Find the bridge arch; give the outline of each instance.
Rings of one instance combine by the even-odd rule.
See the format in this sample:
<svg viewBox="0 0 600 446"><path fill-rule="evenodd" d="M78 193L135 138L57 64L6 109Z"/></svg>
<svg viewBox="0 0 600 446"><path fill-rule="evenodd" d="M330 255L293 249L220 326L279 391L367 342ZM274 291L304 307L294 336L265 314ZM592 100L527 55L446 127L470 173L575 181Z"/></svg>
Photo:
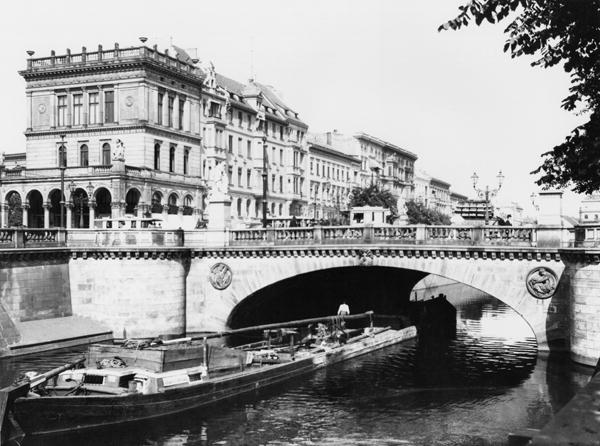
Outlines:
<svg viewBox="0 0 600 446"><path fill-rule="evenodd" d="M228 250L210 252L203 256L193 259L188 277L188 290L187 313L188 330L224 330L236 317L231 315L235 307L248 297L267 287L290 278L317 271L347 267L369 268L376 267L392 268L417 272L421 278L428 274L433 274L465 284L497 298L512 308L524 318L532 329L541 350L547 350L549 341L565 338L564 321L554 316L568 314L567 310L559 307L569 305L564 291L567 287L562 280L553 299L539 300L530 295L525 286L526 277L532 269L541 266L552 269L560 279L565 265L556 257L518 258L511 256L487 256L480 253L452 253L420 249L414 247L407 249L369 249L344 247L340 249L272 249L236 251ZM231 271L231 284L221 291L202 278L210 277L211 269L218 263L224 263ZM403 292L410 292L417 280Z"/></svg>

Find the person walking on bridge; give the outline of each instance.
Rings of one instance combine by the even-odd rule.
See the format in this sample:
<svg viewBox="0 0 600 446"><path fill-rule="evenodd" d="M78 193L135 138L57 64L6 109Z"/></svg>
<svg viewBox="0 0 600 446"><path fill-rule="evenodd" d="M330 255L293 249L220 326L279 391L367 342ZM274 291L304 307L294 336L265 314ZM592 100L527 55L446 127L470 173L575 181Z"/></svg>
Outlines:
<svg viewBox="0 0 600 446"><path fill-rule="evenodd" d="M343 301L338 308L337 315L340 316L350 315L350 310L348 305L347 305L346 301Z"/></svg>

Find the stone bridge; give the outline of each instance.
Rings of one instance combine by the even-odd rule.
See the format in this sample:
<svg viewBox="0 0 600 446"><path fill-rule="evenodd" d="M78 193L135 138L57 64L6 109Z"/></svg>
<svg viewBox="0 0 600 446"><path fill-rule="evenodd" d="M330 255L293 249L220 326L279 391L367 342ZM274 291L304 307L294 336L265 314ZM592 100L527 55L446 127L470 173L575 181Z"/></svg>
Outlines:
<svg viewBox="0 0 600 446"><path fill-rule="evenodd" d="M512 307L529 323L542 351L557 343L569 345L574 359L594 364L600 351L600 324L597 320L596 290L600 282L600 252L586 227L583 240L576 232L557 227L444 227L438 226L372 227L366 226L231 230L218 231L0 230L0 284L2 288L2 304L13 319L52 317L58 313L85 316L107 324L120 337L125 329L130 336L220 330L267 319L300 314L309 307L317 305L334 312L340 299L349 299L354 311L369 309L384 312L395 311L410 299L413 286L427 274L435 274L469 285L495 297ZM53 290L51 283L58 275L69 283L67 297L63 289ZM43 293L30 285L33 276L43 282ZM60 309L53 308L49 299L54 292L60 302Z"/></svg>

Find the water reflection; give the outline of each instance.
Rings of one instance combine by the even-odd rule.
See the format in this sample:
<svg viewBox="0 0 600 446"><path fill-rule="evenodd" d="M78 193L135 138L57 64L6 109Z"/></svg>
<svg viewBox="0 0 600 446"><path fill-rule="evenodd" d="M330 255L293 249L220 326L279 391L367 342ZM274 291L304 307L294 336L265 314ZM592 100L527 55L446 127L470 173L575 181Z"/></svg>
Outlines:
<svg viewBox="0 0 600 446"><path fill-rule="evenodd" d="M526 427L541 427L587 380L591 370L577 368L563 355L537 355L536 343L526 323L515 313L499 301L484 295L457 302L458 332L455 340L414 341L386 349L365 357L335 366L298 380L206 410L200 410L154 422L92 435L56 439L53 444L130 445L388 445L414 444L419 445L483 445L504 443L509 432ZM1 377L44 365L48 368L60 364L77 353L64 353L0 363ZM26 444L52 444L46 439L40 442L29 440Z"/></svg>

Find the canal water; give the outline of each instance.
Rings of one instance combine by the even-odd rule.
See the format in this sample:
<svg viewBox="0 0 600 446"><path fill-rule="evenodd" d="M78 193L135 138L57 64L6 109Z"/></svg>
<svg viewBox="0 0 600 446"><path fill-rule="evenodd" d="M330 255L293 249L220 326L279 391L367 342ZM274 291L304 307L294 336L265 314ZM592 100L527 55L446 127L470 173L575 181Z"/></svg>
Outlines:
<svg viewBox="0 0 600 446"><path fill-rule="evenodd" d="M126 428L77 437L25 442L25 444L170 446L175 445L271 445L284 446L299 445L488 445L505 444L509 433L527 427L540 428L587 382L592 370L572 364L566 355L539 355L530 328L514 311L494 298L454 287L449 299L457 306L457 337L452 340L435 339L417 340L322 370L297 380L214 408L194 411L171 418ZM23 371L49 369L75 356L77 351L63 351L39 356L0 361L0 385L5 385Z"/></svg>

